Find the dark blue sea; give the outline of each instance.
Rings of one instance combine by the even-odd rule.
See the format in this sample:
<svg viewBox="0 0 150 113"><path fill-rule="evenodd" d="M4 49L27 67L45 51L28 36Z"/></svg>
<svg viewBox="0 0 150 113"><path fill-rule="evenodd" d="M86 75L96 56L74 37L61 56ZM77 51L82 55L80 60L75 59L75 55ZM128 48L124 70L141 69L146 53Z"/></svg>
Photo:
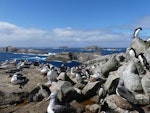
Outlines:
<svg viewBox="0 0 150 113"><path fill-rule="evenodd" d="M38 61L42 63L46 63L47 62L54 65L58 67L60 67L63 62L59 61L46 61L46 57L51 54L54 54L62 52L73 52L71 53L80 52L86 52L90 53L94 52L98 52L98 51L86 50L86 51L82 48L64 48L66 49L62 48L34 48L32 49L42 50L48 52L49 54L42 55L28 54L24 54L12 53L0 52L0 62L2 62L6 60L11 60L16 59L18 61L26 59L29 61L34 62ZM110 48L102 48L104 49L100 49L99 52L103 53L102 54L102 55L106 55L111 54L125 52L126 50L126 48L114 48L116 49ZM69 67L76 66L74 65L79 65L80 63L76 61L69 61L68 63L67 61L65 65Z"/></svg>

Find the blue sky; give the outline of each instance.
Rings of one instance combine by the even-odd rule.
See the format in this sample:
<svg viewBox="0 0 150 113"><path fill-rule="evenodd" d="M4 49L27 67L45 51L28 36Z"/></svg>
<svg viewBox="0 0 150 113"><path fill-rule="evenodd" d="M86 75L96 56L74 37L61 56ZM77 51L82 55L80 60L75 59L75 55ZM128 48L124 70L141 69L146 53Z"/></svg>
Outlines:
<svg viewBox="0 0 150 113"><path fill-rule="evenodd" d="M66 45L70 47L83 47L91 45L96 45L102 47L128 47L131 41L134 29L137 27L142 27L143 29L139 34L142 39L150 38L150 6L149 8L150 0L0 0L0 46L6 46L10 45L18 47L57 47Z"/></svg>

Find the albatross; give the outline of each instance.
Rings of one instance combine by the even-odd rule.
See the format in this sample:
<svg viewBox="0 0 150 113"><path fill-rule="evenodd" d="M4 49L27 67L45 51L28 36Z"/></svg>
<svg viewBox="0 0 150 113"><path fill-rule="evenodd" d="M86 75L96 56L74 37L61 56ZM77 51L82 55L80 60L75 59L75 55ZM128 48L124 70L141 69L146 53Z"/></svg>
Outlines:
<svg viewBox="0 0 150 113"><path fill-rule="evenodd" d="M59 104L57 100L57 95L54 91L53 93L51 93L49 97L48 96L47 100L50 99L49 105L48 105L47 109L47 113L75 113L76 111L74 108L67 106Z"/></svg>

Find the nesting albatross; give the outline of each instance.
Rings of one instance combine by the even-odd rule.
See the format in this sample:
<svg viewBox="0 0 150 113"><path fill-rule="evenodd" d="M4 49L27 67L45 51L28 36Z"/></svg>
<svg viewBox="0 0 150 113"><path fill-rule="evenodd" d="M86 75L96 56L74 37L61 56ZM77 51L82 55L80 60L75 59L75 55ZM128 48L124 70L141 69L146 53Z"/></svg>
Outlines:
<svg viewBox="0 0 150 113"><path fill-rule="evenodd" d="M76 111L74 108L59 104L58 103L57 98L57 94L55 93L50 93L52 94L48 97L47 101L49 98L50 100L49 104L47 108L47 113L75 113Z"/></svg>

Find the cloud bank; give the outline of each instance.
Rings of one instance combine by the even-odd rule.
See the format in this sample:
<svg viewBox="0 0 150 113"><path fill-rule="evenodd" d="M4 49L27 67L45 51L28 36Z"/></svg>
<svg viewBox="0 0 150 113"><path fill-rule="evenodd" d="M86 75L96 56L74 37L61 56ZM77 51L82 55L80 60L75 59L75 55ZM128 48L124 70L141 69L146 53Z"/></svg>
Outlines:
<svg viewBox="0 0 150 113"><path fill-rule="evenodd" d="M18 47L57 47L61 46L78 47L83 47L91 45L96 45L102 47L128 47L130 43L132 36L132 30L129 34L129 30L115 28L107 29L73 29L69 27L67 28L56 28L48 30L31 28L25 28L15 25L11 23L5 22L0 22L0 46L2 47L10 45ZM146 17L136 22L137 23L133 26L137 26L142 25L147 28L150 28L150 24L148 20L150 19L150 17Z"/></svg>

